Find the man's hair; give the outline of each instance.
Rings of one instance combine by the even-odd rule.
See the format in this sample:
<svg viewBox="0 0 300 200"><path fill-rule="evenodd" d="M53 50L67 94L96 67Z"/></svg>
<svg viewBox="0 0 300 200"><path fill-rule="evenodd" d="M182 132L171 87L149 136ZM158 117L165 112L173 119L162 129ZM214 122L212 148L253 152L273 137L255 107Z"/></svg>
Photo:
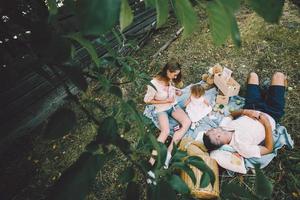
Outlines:
<svg viewBox="0 0 300 200"><path fill-rule="evenodd" d="M210 152L217 149L221 147L223 145L219 145L212 143L208 135L206 134L204 134L203 137L203 142L208 151L209 152Z"/></svg>

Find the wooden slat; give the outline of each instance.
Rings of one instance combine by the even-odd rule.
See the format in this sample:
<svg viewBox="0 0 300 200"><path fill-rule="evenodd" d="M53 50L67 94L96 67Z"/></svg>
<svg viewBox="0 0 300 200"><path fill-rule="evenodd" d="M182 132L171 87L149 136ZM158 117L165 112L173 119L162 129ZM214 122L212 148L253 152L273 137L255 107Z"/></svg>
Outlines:
<svg viewBox="0 0 300 200"><path fill-rule="evenodd" d="M22 112L20 112L11 119L4 124L1 125L1 129L0 136L1 134L0 147L1 152L1 147L5 146L5 144L20 135L27 133L31 131L45 120L49 116L59 108L64 102L64 100L67 95L62 86L54 89L34 104ZM70 85L70 89L74 94L78 93L78 89L74 85Z"/></svg>

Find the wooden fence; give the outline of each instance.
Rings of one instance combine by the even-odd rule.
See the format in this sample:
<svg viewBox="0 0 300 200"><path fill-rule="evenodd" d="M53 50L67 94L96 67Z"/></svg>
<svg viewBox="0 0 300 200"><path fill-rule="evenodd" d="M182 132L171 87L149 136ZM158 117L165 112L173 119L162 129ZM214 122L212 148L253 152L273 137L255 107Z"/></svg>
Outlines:
<svg viewBox="0 0 300 200"><path fill-rule="evenodd" d="M52 81L56 84L52 84L40 73L33 70L28 70L19 77L16 82L12 80L4 82L7 85L2 85L0 93L0 147L4 144L20 135L30 132L45 120L65 102L66 93L62 86L58 82ZM146 8L144 7L144 3L137 0L130 0L130 4L134 11L135 17L133 22L124 32L124 36L128 39L134 38L141 47L149 36L151 32L155 30L156 22L156 15L155 10ZM66 12L63 15L59 16L59 23L57 28L66 29L76 31L78 26L74 17ZM79 62L83 66L88 66L91 62L88 54L83 48L78 46L76 50L76 55L75 60ZM92 40L96 47L98 55L101 56L105 55L107 51L99 45L97 45L97 38L93 38ZM118 42L111 32L106 37L109 42L113 47L117 47ZM80 91L65 77L64 80L68 85L74 95ZM55 80L55 76L47 66L41 66L51 79ZM6 78L4 73L2 74L1 79Z"/></svg>

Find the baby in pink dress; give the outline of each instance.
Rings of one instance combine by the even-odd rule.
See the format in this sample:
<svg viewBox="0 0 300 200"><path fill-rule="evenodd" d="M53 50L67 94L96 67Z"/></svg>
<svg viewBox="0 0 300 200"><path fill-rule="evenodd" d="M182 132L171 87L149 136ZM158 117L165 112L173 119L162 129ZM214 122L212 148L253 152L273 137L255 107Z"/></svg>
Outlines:
<svg viewBox="0 0 300 200"><path fill-rule="evenodd" d="M198 121L204 117L212 111L212 107L210 106L208 101L204 98L205 90L200 84L196 84L196 85L191 86L190 91L191 89L191 94L187 101L185 102L186 110L187 113L192 122L191 129L194 129L196 126Z"/></svg>

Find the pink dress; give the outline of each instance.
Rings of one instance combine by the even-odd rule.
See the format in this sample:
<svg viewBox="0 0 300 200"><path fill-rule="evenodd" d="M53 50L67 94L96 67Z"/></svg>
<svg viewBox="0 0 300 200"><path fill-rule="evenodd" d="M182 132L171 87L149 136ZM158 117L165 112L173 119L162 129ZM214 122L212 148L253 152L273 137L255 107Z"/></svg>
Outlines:
<svg viewBox="0 0 300 200"><path fill-rule="evenodd" d="M155 90L152 86L148 85L147 88L147 92L144 98L144 101L157 100L165 100L171 97L175 97L176 97L175 92L175 87L170 84L167 86L166 86L162 84L158 81L156 79L152 79L151 82L155 87ZM160 112L165 111L171 108L172 106L177 104L176 98L174 99L176 100L172 103L154 104L156 111L156 112Z"/></svg>

